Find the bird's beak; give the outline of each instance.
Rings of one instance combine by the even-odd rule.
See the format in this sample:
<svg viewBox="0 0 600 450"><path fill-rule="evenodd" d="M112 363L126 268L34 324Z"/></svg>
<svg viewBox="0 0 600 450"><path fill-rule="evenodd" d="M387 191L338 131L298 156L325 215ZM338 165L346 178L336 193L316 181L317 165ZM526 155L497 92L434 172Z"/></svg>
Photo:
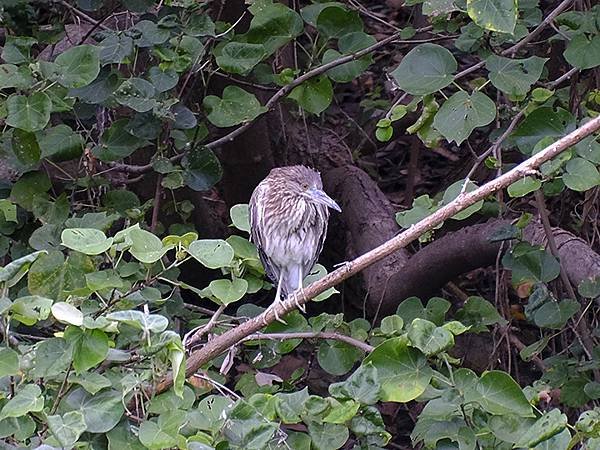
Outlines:
<svg viewBox="0 0 600 450"><path fill-rule="evenodd" d="M340 212L342 211L339 205L322 190L318 189L311 189L310 192L311 199L316 203L321 204L325 206Z"/></svg>

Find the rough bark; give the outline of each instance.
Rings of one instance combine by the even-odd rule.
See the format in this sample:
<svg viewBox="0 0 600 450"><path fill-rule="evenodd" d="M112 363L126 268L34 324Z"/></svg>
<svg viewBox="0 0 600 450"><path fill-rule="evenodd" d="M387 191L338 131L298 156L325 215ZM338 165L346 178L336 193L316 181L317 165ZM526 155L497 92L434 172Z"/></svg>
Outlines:
<svg viewBox="0 0 600 450"><path fill-rule="evenodd" d="M388 293L384 298L381 311L383 315L393 313L401 301L410 296L427 298L437 292L448 282L460 275L476 269L493 265L501 248L500 242L490 242L490 236L497 230L509 222L505 220L491 220L485 223L470 226L448 234L434 241L412 256L405 265L396 267L388 282ZM553 233L557 246L561 262L571 283L576 286L584 280L590 278L600 277L600 256L586 242L569 232L559 228L553 228ZM540 222L533 222L524 231L524 238L533 244L546 245L548 240Z"/></svg>
<svg viewBox="0 0 600 450"><path fill-rule="evenodd" d="M344 254L339 256L338 261L345 261L353 259L380 245L398 233L400 229L394 219L394 209L385 195L365 172L354 166L345 166L328 171L324 176L325 189L338 200L342 208L342 215L332 218L331 229L335 231L329 235L336 244L332 248L345 249ZM374 315L380 304L391 303L389 297L403 288L395 283L393 279L396 273L409 262L409 253L405 248L366 268L359 276L347 281L344 287L353 293L350 297L355 302L354 306L362 310L362 299L366 296L367 315ZM338 231L344 230L345 234Z"/></svg>

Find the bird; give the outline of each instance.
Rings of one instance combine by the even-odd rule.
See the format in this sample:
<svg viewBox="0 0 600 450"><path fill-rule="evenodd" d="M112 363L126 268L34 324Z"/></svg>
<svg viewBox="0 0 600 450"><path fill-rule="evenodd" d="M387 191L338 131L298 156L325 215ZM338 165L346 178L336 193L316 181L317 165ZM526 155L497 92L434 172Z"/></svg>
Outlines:
<svg viewBox="0 0 600 450"><path fill-rule="evenodd" d="M252 242L256 245L260 259L270 280L277 286L273 307L298 289L302 289L303 278L313 269L322 250L326 236L330 209L341 212L340 206L324 192L320 173L304 165L295 165L272 169L267 177L260 182L252 193L249 205L250 236ZM294 297L297 306L304 312L304 309ZM278 321L283 322L276 313L275 316Z"/></svg>

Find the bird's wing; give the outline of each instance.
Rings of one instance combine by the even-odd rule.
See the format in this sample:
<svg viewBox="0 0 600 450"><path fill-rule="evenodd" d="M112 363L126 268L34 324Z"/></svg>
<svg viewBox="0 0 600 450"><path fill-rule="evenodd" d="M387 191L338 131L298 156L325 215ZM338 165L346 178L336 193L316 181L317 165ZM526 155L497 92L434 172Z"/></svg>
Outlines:
<svg viewBox="0 0 600 450"><path fill-rule="evenodd" d="M320 228L316 233L316 251L308 262L309 263L305 266L303 275L304 277L308 276L313 268L317 262L323 248L327 233L328 225L328 220L329 216L328 212L327 207L319 205L317 207L315 224L314 225L315 228L320 226Z"/></svg>
<svg viewBox="0 0 600 450"><path fill-rule="evenodd" d="M267 275L273 282L277 283L280 276L280 271L271 262L269 258L264 252L265 242L264 230L265 226L264 217L264 211L262 207L264 201L263 194L263 188L260 184L253 193L249 203L249 216L251 241L256 245L260 259Z"/></svg>

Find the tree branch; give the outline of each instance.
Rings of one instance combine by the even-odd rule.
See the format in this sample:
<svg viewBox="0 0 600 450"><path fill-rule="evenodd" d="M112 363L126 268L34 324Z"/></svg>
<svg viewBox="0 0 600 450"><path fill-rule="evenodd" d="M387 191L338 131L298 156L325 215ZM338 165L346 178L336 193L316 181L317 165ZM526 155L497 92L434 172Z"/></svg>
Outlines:
<svg viewBox="0 0 600 450"><path fill-rule="evenodd" d="M260 333L252 334L242 339L239 343L256 340L278 340L301 339L327 339L340 341L353 346L367 353L371 352L376 348L367 343L343 334L332 332L292 332L288 333Z"/></svg>
<svg viewBox="0 0 600 450"><path fill-rule="evenodd" d="M461 194L451 202L398 235L372 250L337 269L304 289L302 293L297 291L289 298L238 326L210 340L205 346L191 354L186 363L186 377L194 374L199 368L269 323L274 322L276 315L281 317L296 308L296 303L304 304L316 296L411 243L424 233L429 231L468 207L530 174L542 164L548 161L586 137L600 129L600 116L589 121L566 136L529 158L506 173L470 192ZM166 390L173 384L172 375L167 375L156 387L157 394Z"/></svg>

